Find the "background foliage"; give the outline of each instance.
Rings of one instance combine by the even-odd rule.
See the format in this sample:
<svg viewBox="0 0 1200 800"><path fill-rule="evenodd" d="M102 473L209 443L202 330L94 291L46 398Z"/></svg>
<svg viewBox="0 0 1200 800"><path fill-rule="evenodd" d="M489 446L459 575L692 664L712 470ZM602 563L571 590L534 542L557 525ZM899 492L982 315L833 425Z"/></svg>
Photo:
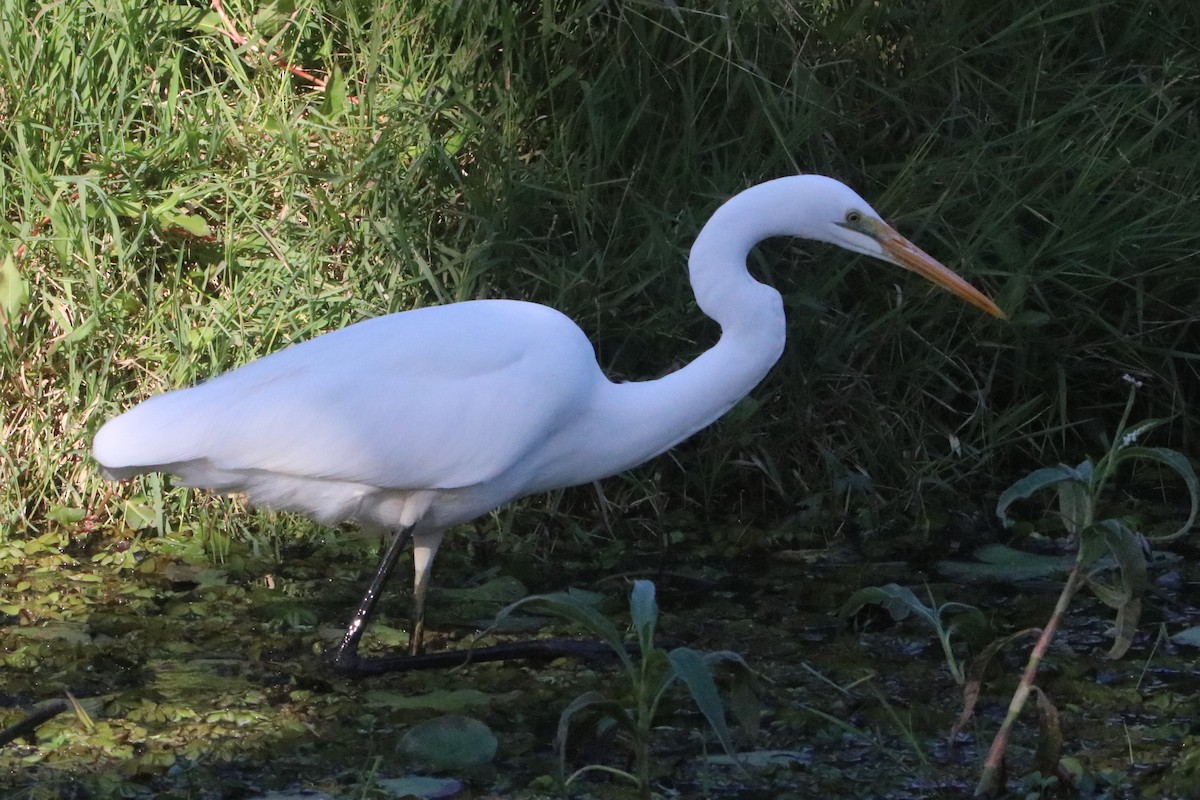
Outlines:
<svg viewBox="0 0 1200 800"><path fill-rule="evenodd" d="M0 540L120 512L88 458L89 438L104 419L149 394L191 383L291 343L375 314L473 297L523 297L558 307L584 326L609 374L622 379L655 377L703 350L718 332L691 304L683 262L692 238L719 201L753 182L802 170L832 174L852 184L917 243L997 296L1013 322L995 323L902 275L818 245L773 242L759 249L754 270L785 292L790 312L789 350L767 381L721 423L652 465L604 485L609 523L721 545L691 523L702 519L777 536L838 524L810 512L887 507L936 524L941 504L986 506L997 482L1037 464L1072 460L1114 426L1124 399L1123 372L1147 381L1138 416L1172 416L1160 442L1184 450L1195 447L1200 283L1196 279L1200 121L1200 9L1185 0L982 3L745 2L686 8L671 2L579 0L549 2L227 2L227 14L256 47L223 36L208 4L65 1L50 5L7 3L0 12L0 195L3 443L0 464ZM238 524L233 505L162 491L155 480L143 486L160 527L197 517L219 529ZM526 532L550 520L597 519L594 491L585 488L540 501ZM330 81L323 90L271 63L268 52Z"/></svg>

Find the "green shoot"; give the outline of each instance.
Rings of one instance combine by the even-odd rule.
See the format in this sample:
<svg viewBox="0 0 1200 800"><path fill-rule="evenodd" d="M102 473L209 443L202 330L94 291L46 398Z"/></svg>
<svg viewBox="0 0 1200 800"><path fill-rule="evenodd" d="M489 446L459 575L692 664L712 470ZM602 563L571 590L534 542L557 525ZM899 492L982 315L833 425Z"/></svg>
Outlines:
<svg viewBox="0 0 1200 800"><path fill-rule="evenodd" d="M978 608L964 603L950 602L938 605L930 594L930 605L926 605L909 589L893 583L878 587L869 587L859 590L846 601L839 611L839 617L844 620L854 615L866 604L877 604L886 609L897 622L914 616L931 627L939 640L948 669L957 684L963 685L965 681L965 669L953 651L951 640L953 634L966 628L975 631L985 631L989 629L986 618ZM948 624L943 619L948 614L954 616Z"/></svg>
<svg viewBox="0 0 1200 800"><path fill-rule="evenodd" d="M623 637L612 623L577 595L566 593L529 596L501 610L496 619L497 624L519 608L531 608L556 615L579 625L609 646L619 660L633 704L630 708L598 691L587 692L575 698L560 715L555 744L559 756L560 776L565 788L589 772L602 772L622 778L637 786L642 797L650 797L652 757L651 750L653 726L669 690L679 681L684 685L726 753L736 760L732 736L725 719L725 710L713 677L713 668L719 664L732 667L737 680L749 681L750 670L741 656L729 651L702 653L682 646L666 651L655 645L654 636L659 615L653 582L640 580L634 582L630 597L631 620L636 642L636 655L631 655ZM599 715L602 720L617 725L629 738L633 759L633 772L601 764L589 764L566 775L567 746L571 722L584 711Z"/></svg>

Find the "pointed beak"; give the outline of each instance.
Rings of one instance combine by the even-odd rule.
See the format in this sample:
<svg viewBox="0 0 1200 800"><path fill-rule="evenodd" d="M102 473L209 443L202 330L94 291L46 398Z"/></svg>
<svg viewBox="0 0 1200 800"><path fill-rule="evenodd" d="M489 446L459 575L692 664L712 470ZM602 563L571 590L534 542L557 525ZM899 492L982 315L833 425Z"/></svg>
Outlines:
<svg viewBox="0 0 1200 800"><path fill-rule="evenodd" d="M888 260L897 265L918 274L969 303L997 318L1006 319L1006 315L997 307L993 301L957 274L930 256L883 222L871 219L870 234L879 242Z"/></svg>

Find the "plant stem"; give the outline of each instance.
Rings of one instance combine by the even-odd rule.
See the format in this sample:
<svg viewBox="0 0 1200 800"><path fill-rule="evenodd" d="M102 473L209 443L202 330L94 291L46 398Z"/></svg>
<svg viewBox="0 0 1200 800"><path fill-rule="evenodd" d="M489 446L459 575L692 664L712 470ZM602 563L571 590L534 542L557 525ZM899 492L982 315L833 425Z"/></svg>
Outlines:
<svg viewBox="0 0 1200 800"><path fill-rule="evenodd" d="M1074 595L1080 586L1083 578L1083 567L1078 558L1059 597L1052 615L1043 630L1031 653L1020 683L1013 696L1007 714L990 747L981 777L975 791L975 796L992 795L998 787L993 785L999 772L1005 751L1009 731L1019 716L1034 684L1038 668Z"/></svg>

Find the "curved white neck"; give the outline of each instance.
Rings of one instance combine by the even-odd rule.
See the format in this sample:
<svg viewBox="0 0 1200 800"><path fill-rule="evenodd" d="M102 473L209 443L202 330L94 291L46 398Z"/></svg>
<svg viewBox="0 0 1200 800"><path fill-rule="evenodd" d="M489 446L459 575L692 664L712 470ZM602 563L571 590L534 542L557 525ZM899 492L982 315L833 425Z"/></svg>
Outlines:
<svg viewBox="0 0 1200 800"><path fill-rule="evenodd" d="M689 258L690 279L699 308L721 325L722 333L718 343L681 369L656 380L609 385L602 394L599 411L605 422L590 439L605 456L596 460L595 473L585 481L622 471L666 450L718 419L762 380L783 352L786 330L782 299L777 291L755 280L746 269L747 254L759 241L777 235L798 235L816 238L811 231L797 229L797 221L811 216L797 206L804 196L796 182L805 178L787 178L758 185L732 198L715 213L698 236ZM612 437L614 429L626 435Z"/></svg>

